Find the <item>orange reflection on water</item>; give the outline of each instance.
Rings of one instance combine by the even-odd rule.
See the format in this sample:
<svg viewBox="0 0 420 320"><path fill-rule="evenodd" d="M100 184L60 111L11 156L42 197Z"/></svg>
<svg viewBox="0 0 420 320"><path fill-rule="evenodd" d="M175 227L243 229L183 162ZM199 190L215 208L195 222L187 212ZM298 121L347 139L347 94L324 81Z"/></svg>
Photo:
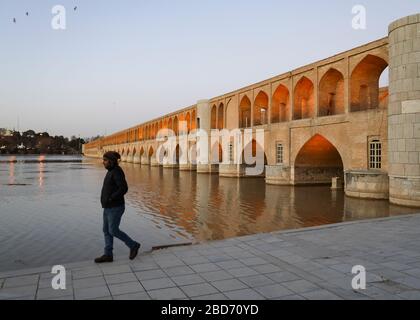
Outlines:
<svg viewBox="0 0 420 320"><path fill-rule="evenodd" d="M15 164L12 159L10 159L9 166L9 184L15 184ZM10 158L14 158L16 157L12 157Z"/></svg>
<svg viewBox="0 0 420 320"><path fill-rule="evenodd" d="M44 172L45 164L43 162L39 162L38 166L39 176L39 187L41 187L41 189L44 185ZM43 157L42 155L40 158ZM45 160L45 157L44 158Z"/></svg>

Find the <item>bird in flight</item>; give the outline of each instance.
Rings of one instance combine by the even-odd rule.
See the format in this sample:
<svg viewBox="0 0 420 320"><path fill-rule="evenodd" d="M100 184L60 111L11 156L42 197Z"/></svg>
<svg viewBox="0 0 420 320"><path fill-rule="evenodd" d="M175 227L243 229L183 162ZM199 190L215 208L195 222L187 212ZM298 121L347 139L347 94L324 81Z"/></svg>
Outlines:
<svg viewBox="0 0 420 320"><path fill-rule="evenodd" d="M76 7L78 6L74 7L74 11L76 11L78 7Z"/></svg>
<svg viewBox="0 0 420 320"><path fill-rule="evenodd" d="M29 16L29 12L26 12L26 16Z"/></svg>
<svg viewBox="0 0 420 320"><path fill-rule="evenodd" d="M13 18L13 22L16 23L16 18Z"/></svg>

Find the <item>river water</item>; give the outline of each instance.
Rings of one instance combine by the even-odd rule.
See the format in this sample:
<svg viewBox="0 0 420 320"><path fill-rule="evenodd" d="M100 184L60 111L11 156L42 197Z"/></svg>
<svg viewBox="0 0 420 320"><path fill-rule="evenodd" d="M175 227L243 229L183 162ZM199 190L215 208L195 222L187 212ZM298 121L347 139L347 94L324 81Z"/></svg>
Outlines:
<svg viewBox="0 0 420 320"><path fill-rule="evenodd" d="M126 209L121 228L135 239L143 244L142 250L150 250L154 247L198 241L215 240L259 233L308 227L357 220L385 217L419 212L414 209L391 205L386 201L361 200L345 197L343 191L331 191L328 186L315 186L295 187L266 185L263 179L234 179L169 169L144 167L131 164L122 164L130 189L126 199ZM82 261L101 255L103 250L102 215L99 199L102 183L106 172L100 161L70 156L20 156L16 157L0 156L0 272L9 270ZM129 250L117 240L115 246L115 256L126 256Z"/></svg>

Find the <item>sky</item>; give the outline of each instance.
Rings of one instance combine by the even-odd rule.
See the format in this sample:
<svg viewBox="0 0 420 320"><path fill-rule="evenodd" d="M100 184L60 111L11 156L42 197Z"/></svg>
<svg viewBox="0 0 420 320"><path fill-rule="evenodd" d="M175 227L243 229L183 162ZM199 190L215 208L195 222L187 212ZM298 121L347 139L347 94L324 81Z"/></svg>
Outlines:
<svg viewBox="0 0 420 320"><path fill-rule="evenodd" d="M342 0L338 1L324 0L313 1L303 0L284 1L280 0L121 0L117 1L83 0L0 0L0 128L43 131L56 135L88 137L113 133L195 104L198 100L211 98L294 69L387 36L388 25L393 21L404 16L420 12L420 0ZM361 4L366 8L366 30L352 29L352 7ZM54 15L51 10L57 4L66 8L66 30L54 30L51 25Z"/></svg>

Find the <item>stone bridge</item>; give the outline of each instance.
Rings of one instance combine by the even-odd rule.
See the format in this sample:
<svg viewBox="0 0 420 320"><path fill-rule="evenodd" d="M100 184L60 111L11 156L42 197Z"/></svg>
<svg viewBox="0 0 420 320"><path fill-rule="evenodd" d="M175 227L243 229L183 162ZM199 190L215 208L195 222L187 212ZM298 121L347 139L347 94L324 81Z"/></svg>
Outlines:
<svg viewBox="0 0 420 320"><path fill-rule="evenodd" d="M202 100L189 107L84 145L84 154L89 157L101 157L105 151L118 151L122 156L122 161L139 165L161 166L157 159L165 156L156 154L162 143L155 139L162 129L172 129L179 140L188 134L190 150L187 163L179 163L180 153L178 146L174 155L175 164L162 165L168 168L218 174L223 177L244 177L244 165L233 161L240 150L232 143L227 147L220 142L213 143L209 149L210 163L201 163L194 152L196 143L193 138L197 128L210 134L214 129L240 130L244 136L247 128L252 130L253 139L246 148L263 152L265 165L264 176L268 184L287 185L331 183L334 178L334 187L341 188L343 183L347 196L380 199L387 199L396 204L420 207L420 13L396 21L389 26L389 36L235 91L207 100ZM389 87L380 87L380 77L389 70ZM264 132L264 146L257 143L255 135L258 129Z"/></svg>

